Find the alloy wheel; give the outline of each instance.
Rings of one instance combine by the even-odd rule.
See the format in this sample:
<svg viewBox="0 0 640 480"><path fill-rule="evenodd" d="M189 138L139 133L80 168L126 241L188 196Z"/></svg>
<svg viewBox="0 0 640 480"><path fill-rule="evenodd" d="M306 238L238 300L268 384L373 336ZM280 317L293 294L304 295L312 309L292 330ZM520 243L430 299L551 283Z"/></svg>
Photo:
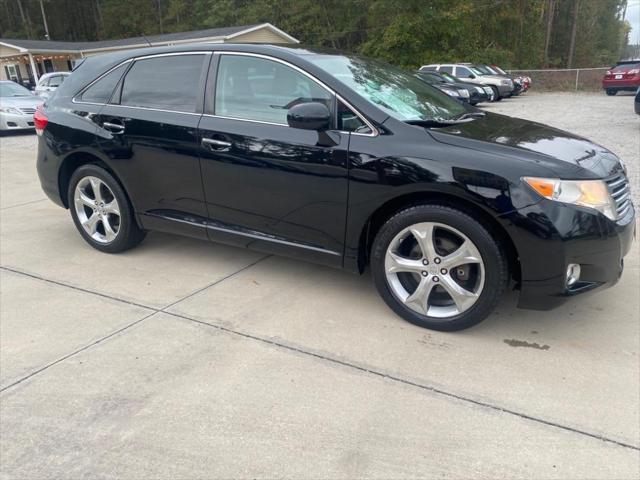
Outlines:
<svg viewBox="0 0 640 480"><path fill-rule="evenodd" d="M393 294L408 308L420 314L431 317L444 319L456 316L470 309L481 295L485 280L485 268L480 252L473 242L459 230L444 224L432 222L424 222L409 226L398 233L389 244L385 256L385 271L387 282Z"/></svg>
<svg viewBox="0 0 640 480"><path fill-rule="evenodd" d="M112 243L116 238L120 229L121 218L119 205L113 193L106 183L97 177L87 176L80 179L76 186L74 193L74 205L77 216L85 232L95 241L102 244Z"/></svg>

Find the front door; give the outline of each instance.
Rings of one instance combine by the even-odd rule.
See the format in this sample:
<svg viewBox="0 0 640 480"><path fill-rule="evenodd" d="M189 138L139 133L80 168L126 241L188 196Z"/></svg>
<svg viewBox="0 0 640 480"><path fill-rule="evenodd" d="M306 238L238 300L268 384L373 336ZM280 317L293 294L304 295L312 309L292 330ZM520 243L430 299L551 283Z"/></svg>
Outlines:
<svg viewBox="0 0 640 480"><path fill-rule="evenodd" d="M132 196L131 200L143 225L149 228L180 232L207 239L204 226L184 227L196 219L205 219L207 215L200 172L200 149L197 129L202 109L202 95L210 54L182 53L139 59L129 68L111 100L94 120L98 124L97 135L98 142L127 190Z"/></svg>
<svg viewBox="0 0 640 480"><path fill-rule="evenodd" d="M342 265L348 186L346 157L348 150L349 133L335 130L323 133L289 127L286 119L288 108L303 102L320 102L335 110L335 95L312 78L299 70L278 60L247 54L223 53L214 57L207 87L209 96L200 125L202 171L206 202L210 221L208 231L213 240L233 243L260 250L302 257L338 266Z"/></svg>

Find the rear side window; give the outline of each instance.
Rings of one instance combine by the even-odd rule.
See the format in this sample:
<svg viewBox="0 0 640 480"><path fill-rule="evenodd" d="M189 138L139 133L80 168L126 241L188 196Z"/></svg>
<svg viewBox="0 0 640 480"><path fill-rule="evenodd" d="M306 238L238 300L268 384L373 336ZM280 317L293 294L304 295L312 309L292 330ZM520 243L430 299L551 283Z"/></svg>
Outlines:
<svg viewBox="0 0 640 480"><path fill-rule="evenodd" d="M439 69L439 71L451 74L453 73L453 67L451 66L441 66Z"/></svg>
<svg viewBox="0 0 640 480"><path fill-rule="evenodd" d="M120 104L127 106L153 108L186 112L196 112L200 94L199 87L205 56L200 54L180 55L151 58L136 61L124 78Z"/></svg>
<svg viewBox="0 0 640 480"><path fill-rule="evenodd" d="M111 97L128 64L128 63L116 68L98 80L86 89L80 96L80 100L84 102L97 103L107 103Z"/></svg>
<svg viewBox="0 0 640 480"><path fill-rule="evenodd" d="M250 56L222 55L218 69L215 98L215 115L287 125L287 114L289 109L297 104L309 102L319 102L324 104L331 110L333 96L312 79L296 70L279 62Z"/></svg>

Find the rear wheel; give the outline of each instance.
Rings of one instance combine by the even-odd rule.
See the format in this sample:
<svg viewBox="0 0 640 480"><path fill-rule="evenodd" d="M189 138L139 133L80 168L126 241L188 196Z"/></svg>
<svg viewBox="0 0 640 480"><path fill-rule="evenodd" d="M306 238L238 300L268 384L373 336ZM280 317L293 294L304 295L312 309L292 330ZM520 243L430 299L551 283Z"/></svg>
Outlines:
<svg viewBox="0 0 640 480"><path fill-rule="evenodd" d="M606 95L611 96L613 96L617 94L617 90L613 89L606 89Z"/></svg>
<svg viewBox="0 0 640 480"><path fill-rule="evenodd" d="M118 253L129 249L140 243L144 238L146 233L138 227L133 214L133 210L129 201L120 185L108 171L96 165L88 164L80 167L74 172L69 182L68 197L68 203L74 223L86 242L98 250L108 253Z"/></svg>
<svg viewBox="0 0 640 480"><path fill-rule="evenodd" d="M411 323L434 330L451 331L467 328L480 322L491 312L499 300L508 280L507 262L499 245L487 230L475 220L461 211L446 206L434 205L420 205L400 211L382 226L373 244L371 259L371 267L376 286L383 299L396 313Z"/></svg>

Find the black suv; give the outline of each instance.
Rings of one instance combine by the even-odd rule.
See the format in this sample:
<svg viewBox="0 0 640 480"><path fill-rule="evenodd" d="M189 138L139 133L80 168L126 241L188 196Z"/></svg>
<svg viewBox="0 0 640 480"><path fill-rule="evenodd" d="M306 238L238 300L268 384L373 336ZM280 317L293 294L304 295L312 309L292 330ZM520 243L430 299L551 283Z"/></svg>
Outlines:
<svg viewBox="0 0 640 480"><path fill-rule="evenodd" d="M151 229L296 257L360 273L369 266L379 293L394 311L409 321L432 329L455 330L475 325L490 313L511 279L520 289L519 306L548 309L577 294L615 283L622 272L622 259L631 246L635 223L626 174L617 157L602 147L571 134L536 123L481 111L456 101L407 72L363 57L298 47L206 44L137 50L87 58L34 116L39 140L37 167L44 191L56 203L68 209L79 232L92 247L112 254L136 246Z"/></svg>

